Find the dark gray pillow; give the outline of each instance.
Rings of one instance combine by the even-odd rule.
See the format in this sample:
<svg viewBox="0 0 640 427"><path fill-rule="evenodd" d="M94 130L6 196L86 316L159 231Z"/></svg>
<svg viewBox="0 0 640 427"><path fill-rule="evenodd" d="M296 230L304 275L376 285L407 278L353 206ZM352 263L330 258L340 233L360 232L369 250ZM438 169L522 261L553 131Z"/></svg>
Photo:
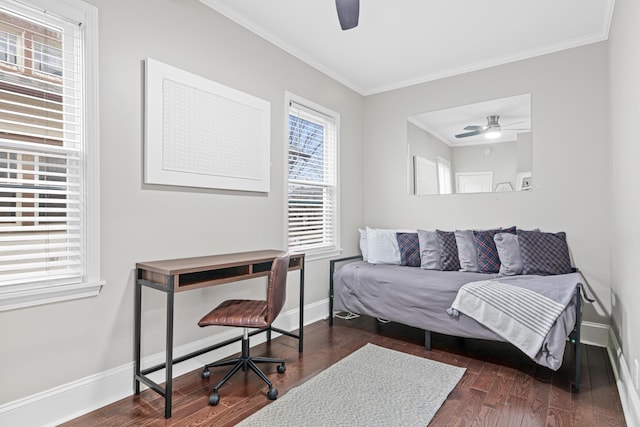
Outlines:
<svg viewBox="0 0 640 427"><path fill-rule="evenodd" d="M473 232L470 230L457 230L454 232L457 248L457 252L460 265L460 271L473 272L478 272L478 258L473 236Z"/></svg>
<svg viewBox="0 0 640 427"><path fill-rule="evenodd" d="M417 233L404 233L396 233L398 244L401 256L401 261L400 265L412 267L421 267L421 262L419 240Z"/></svg>
<svg viewBox="0 0 640 427"><path fill-rule="evenodd" d="M460 270L460 264L458 256L457 246L454 232L447 232L439 230L436 231L437 238L441 249L441 271L456 271Z"/></svg>
<svg viewBox="0 0 640 427"><path fill-rule="evenodd" d="M505 229L500 228L487 230L473 231L474 241L476 247L478 262L478 271L484 273L498 273L501 265L499 255L494 240L494 236L499 233L516 233L516 227L513 226Z"/></svg>
<svg viewBox="0 0 640 427"><path fill-rule="evenodd" d="M441 270L441 251L437 236L435 231L418 230L417 229L420 249L421 265L421 269L437 270Z"/></svg>
<svg viewBox="0 0 640 427"><path fill-rule="evenodd" d="M530 231L518 230L517 233L523 265L523 274L548 275L566 274L572 272L572 268L566 238L566 232L553 233Z"/></svg>

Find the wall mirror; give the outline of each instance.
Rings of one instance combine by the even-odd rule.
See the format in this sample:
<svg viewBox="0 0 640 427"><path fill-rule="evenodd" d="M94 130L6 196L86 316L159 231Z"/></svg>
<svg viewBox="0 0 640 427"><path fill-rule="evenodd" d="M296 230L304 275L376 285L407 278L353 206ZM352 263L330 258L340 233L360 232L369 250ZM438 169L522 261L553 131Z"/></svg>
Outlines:
<svg viewBox="0 0 640 427"><path fill-rule="evenodd" d="M532 184L531 94L526 94L436 111L411 115L407 119L408 165L409 193L417 195L518 191L531 191Z"/></svg>

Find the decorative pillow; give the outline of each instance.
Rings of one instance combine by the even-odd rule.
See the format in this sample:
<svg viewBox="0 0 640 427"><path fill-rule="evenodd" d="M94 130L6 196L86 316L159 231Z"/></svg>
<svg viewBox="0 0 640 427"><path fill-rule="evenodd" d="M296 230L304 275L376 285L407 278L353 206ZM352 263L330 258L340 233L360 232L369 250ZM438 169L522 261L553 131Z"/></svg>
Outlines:
<svg viewBox="0 0 640 427"><path fill-rule="evenodd" d="M499 233L507 233L516 234L516 227L514 226L503 230L501 229L497 229L477 231L473 231L474 243L476 248L478 261L478 271L484 273L498 273L500 268L500 260L494 239L494 236Z"/></svg>
<svg viewBox="0 0 640 427"><path fill-rule="evenodd" d="M367 236L366 229L358 229L360 236L359 244L361 253L364 261L367 261L367 255L368 251L367 244Z"/></svg>
<svg viewBox="0 0 640 427"><path fill-rule="evenodd" d="M515 234L501 232L496 234L494 238L500 262L499 274L502 276L510 276L522 274L523 268L522 258L518 241L518 236Z"/></svg>
<svg viewBox="0 0 640 427"><path fill-rule="evenodd" d="M416 233L396 233L398 243L401 257L400 265L412 267L421 267L420 248L418 234Z"/></svg>
<svg viewBox="0 0 640 427"><path fill-rule="evenodd" d="M437 270L441 270L441 249L438 241L436 232L434 231L418 230L418 235L420 248L421 266L422 269Z"/></svg>
<svg viewBox="0 0 640 427"><path fill-rule="evenodd" d="M454 231L461 271L472 272L478 272L478 261L476 248L474 242L473 232L470 230L458 230Z"/></svg>
<svg viewBox="0 0 640 427"><path fill-rule="evenodd" d="M367 262L374 264L400 264L401 258L395 230L381 229L373 229L368 227L366 228L367 240Z"/></svg>
<svg viewBox="0 0 640 427"><path fill-rule="evenodd" d="M436 231L437 238L441 249L441 271L456 271L460 270L460 262L459 262L457 246L454 232L448 232L437 230Z"/></svg>
<svg viewBox="0 0 640 427"><path fill-rule="evenodd" d="M566 238L566 232L551 233L531 231L518 230L518 240L520 247L523 265L523 274L548 275L566 274L572 272L572 268Z"/></svg>

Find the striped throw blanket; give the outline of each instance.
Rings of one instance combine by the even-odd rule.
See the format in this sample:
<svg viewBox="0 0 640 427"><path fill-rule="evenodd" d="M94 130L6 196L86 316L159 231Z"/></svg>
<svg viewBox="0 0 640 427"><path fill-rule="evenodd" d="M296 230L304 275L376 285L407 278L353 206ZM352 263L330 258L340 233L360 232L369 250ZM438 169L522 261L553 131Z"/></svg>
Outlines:
<svg viewBox="0 0 640 427"><path fill-rule="evenodd" d="M531 290L493 280L486 280L466 284L461 287L452 305L447 311L452 317L462 313L474 319L519 348L523 352L533 359L539 352L548 333L554 323L565 307L560 303Z"/></svg>

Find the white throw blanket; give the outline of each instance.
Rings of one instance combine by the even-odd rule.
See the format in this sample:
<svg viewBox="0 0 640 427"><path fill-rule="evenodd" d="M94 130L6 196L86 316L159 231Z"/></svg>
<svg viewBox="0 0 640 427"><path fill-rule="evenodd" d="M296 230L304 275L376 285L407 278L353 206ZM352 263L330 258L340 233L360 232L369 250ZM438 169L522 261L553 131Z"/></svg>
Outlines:
<svg viewBox="0 0 640 427"><path fill-rule="evenodd" d="M538 354L549 331L558 317L566 307L562 304L528 289L492 280L467 283L461 287L451 307L447 312L452 316L457 316L459 312L471 317L508 341L532 358Z"/></svg>

